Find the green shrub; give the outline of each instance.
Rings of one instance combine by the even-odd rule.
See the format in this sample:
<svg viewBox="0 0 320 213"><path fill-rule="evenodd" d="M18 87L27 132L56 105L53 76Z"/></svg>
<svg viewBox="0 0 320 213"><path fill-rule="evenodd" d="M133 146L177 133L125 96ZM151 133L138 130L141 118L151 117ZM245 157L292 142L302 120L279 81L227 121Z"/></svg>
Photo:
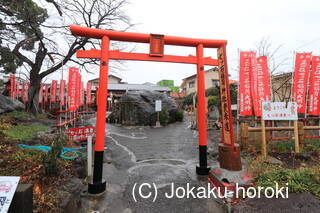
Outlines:
<svg viewBox="0 0 320 213"><path fill-rule="evenodd" d="M318 197L320 197L320 187L319 189L320 181L319 177L320 173L320 167L316 167L314 168L303 168L298 170L282 169L276 169L266 173L259 175L256 179L256 186L266 187L270 187L275 188L275 183L279 183L279 187L283 187L288 186L289 192L300 192L307 191L312 193Z"/></svg>
<svg viewBox="0 0 320 213"><path fill-rule="evenodd" d="M160 123L162 126L166 126L168 124L169 120L169 113L166 107L164 107L163 107L161 112L160 110L159 117Z"/></svg>
<svg viewBox="0 0 320 213"><path fill-rule="evenodd" d="M66 137L64 136L59 135L55 137L52 144L51 145L51 149L45 156L44 154L43 162L45 173L48 176L53 176L58 175L59 171L58 170L58 158L59 158L62 151L64 142L66 141Z"/></svg>
<svg viewBox="0 0 320 213"><path fill-rule="evenodd" d="M177 110L175 117L176 121L178 121L182 122L184 117L184 111L182 110Z"/></svg>

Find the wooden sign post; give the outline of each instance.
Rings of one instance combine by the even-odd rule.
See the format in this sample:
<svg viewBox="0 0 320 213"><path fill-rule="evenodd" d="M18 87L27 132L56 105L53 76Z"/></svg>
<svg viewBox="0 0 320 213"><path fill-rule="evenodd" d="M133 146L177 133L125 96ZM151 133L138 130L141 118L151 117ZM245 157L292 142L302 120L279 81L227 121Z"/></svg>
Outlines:
<svg viewBox="0 0 320 213"><path fill-rule="evenodd" d="M294 130L295 146L295 152L298 153L300 152L299 144L300 144L299 140L298 127L298 121L296 120L294 120Z"/></svg>
<svg viewBox="0 0 320 213"><path fill-rule="evenodd" d="M262 105L262 116L261 120L262 130L262 154L264 158L265 156L266 158L267 154L266 135L265 120L293 120L294 122L295 147L295 152L298 153L299 151L299 142L298 127L298 123L297 104L294 102L287 102L289 103L281 102L263 102Z"/></svg>
<svg viewBox="0 0 320 213"><path fill-rule="evenodd" d="M262 117L261 121L262 133L262 151L261 149L262 155L263 157L267 157L267 149L266 136L265 121Z"/></svg>

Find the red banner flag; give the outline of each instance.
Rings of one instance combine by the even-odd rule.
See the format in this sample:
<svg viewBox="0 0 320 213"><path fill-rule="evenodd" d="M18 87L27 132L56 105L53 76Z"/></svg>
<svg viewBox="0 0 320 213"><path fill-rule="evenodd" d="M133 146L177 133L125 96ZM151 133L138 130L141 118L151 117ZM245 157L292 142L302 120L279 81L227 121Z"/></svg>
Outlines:
<svg viewBox="0 0 320 213"><path fill-rule="evenodd" d="M68 110L71 111L76 111L77 109L76 94L77 86L78 72L78 68L72 67L69 69L68 86L68 102L69 106Z"/></svg>
<svg viewBox="0 0 320 213"><path fill-rule="evenodd" d="M28 102L28 97L29 99L28 94L30 86L30 84L28 81L26 84L27 88L26 89L26 102Z"/></svg>
<svg viewBox="0 0 320 213"><path fill-rule="evenodd" d="M23 95L22 93L23 97L22 96L23 103L27 103L28 101L28 94L29 84L28 83L24 83L23 86Z"/></svg>
<svg viewBox="0 0 320 213"><path fill-rule="evenodd" d="M56 101L56 92L57 84L57 80L52 80L52 82L50 90L50 101L51 103L55 103Z"/></svg>
<svg viewBox="0 0 320 213"><path fill-rule="evenodd" d="M84 82L81 82L80 93L80 104L81 106L84 105Z"/></svg>
<svg viewBox="0 0 320 213"><path fill-rule="evenodd" d="M60 98L60 105L63 105L61 106L65 105L65 93L64 95L65 91L65 87L66 83L65 80L60 80L60 86L59 90Z"/></svg>
<svg viewBox="0 0 320 213"><path fill-rule="evenodd" d="M312 66L310 75L310 79L309 98L309 102L308 113L311 115L319 115L320 113L320 56L313 56L312 59Z"/></svg>
<svg viewBox="0 0 320 213"><path fill-rule="evenodd" d="M251 91L252 103L253 103L254 115L258 116L259 112L259 103L257 91L258 89L258 80L257 65L257 61L256 54L255 52L251 52L251 59L250 69L251 67L250 73L251 79L250 77L251 88L250 86Z"/></svg>
<svg viewBox="0 0 320 213"><path fill-rule="evenodd" d="M257 116L262 116L261 108L262 102L269 101L271 101L271 96L269 80L268 64L266 56L262 56L257 58L256 69L256 79L253 80L256 80L255 93L256 102L254 102L257 106L254 107L256 117Z"/></svg>
<svg viewBox="0 0 320 213"><path fill-rule="evenodd" d="M19 98L19 83L17 82L15 82L15 91L14 98L17 99Z"/></svg>
<svg viewBox="0 0 320 213"><path fill-rule="evenodd" d="M296 102L298 106L298 113L305 113L306 111L306 93L308 82L308 77L310 69L311 55L311 53L297 53L295 63L294 78L293 93L292 98L293 96L293 102Z"/></svg>
<svg viewBox="0 0 320 213"><path fill-rule="evenodd" d="M23 103L25 103L25 83L22 83L21 97Z"/></svg>
<svg viewBox="0 0 320 213"><path fill-rule="evenodd" d="M81 80L81 76L79 72L77 72L76 79L76 108L78 109L80 106L80 90Z"/></svg>
<svg viewBox="0 0 320 213"><path fill-rule="evenodd" d="M91 96L92 84L89 82L87 82L86 95L86 104L92 104L92 94Z"/></svg>
<svg viewBox="0 0 320 213"><path fill-rule="evenodd" d="M41 82L40 85L38 100L38 103L42 103L43 101L43 87Z"/></svg>
<svg viewBox="0 0 320 213"><path fill-rule="evenodd" d="M239 114L242 115L252 115L252 109L251 88L250 78L251 64L251 52L241 52L240 55L240 71L239 82L241 82L239 85Z"/></svg>
<svg viewBox="0 0 320 213"><path fill-rule="evenodd" d="M15 76L16 75L12 74L10 76L10 97L14 98L15 92Z"/></svg>
<svg viewBox="0 0 320 213"><path fill-rule="evenodd" d="M49 89L48 84L45 84L45 91L44 102L47 103L48 101L48 95Z"/></svg>
<svg viewBox="0 0 320 213"><path fill-rule="evenodd" d="M18 100L21 96L21 85L18 83L16 83L16 96Z"/></svg>

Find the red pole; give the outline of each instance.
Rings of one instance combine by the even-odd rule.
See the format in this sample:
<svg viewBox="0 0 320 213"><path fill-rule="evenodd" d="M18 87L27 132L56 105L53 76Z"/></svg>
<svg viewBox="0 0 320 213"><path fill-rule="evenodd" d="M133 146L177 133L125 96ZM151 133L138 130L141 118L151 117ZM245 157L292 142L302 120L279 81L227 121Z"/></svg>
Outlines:
<svg viewBox="0 0 320 213"><path fill-rule="evenodd" d="M206 124L206 110L205 89L204 67L203 50L203 46L204 45L200 44L197 47L197 61L198 59L197 68L197 82L198 110L197 109L198 116L198 129L199 135L198 139L199 147L199 166L197 166L196 170L197 174L202 175L208 175L209 169L207 166L207 145Z"/></svg>
<svg viewBox="0 0 320 213"><path fill-rule="evenodd" d="M89 183L88 192L92 194L98 194L104 192L106 188L106 182L102 178L103 163L104 147L105 136L106 118L106 105L107 95L108 73L109 51L110 39L106 36L102 37L101 54L100 63L99 86L99 94L97 98L97 107L96 130L96 140L95 149L94 164L93 179L93 183Z"/></svg>

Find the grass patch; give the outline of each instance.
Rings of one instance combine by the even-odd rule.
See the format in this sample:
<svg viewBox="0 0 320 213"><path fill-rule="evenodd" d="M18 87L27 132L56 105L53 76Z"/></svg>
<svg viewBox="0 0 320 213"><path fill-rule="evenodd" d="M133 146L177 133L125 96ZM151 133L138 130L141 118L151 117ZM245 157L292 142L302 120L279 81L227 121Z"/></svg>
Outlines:
<svg viewBox="0 0 320 213"><path fill-rule="evenodd" d="M14 153L11 157L12 160L16 162L18 162L22 160L30 159L34 161L39 161L45 153L46 152L44 152L40 150L34 149L20 149L20 150Z"/></svg>
<svg viewBox="0 0 320 213"><path fill-rule="evenodd" d="M35 117L33 115L33 114L23 111L11 111L13 112L9 112L1 115L0 117L3 118L19 118L26 119Z"/></svg>
<svg viewBox="0 0 320 213"><path fill-rule="evenodd" d="M30 125L26 126L22 125L20 126L13 126L10 128L6 130L3 130L4 135L9 138L19 140L28 141L32 139L38 135L36 134L40 131L45 131L49 129L49 127L40 125Z"/></svg>
<svg viewBox="0 0 320 213"><path fill-rule="evenodd" d="M281 153L285 152L289 152L293 150L295 150L295 144L293 140L288 140L290 141L276 141L270 142L269 147L269 148L271 151L275 151Z"/></svg>
<svg viewBox="0 0 320 213"><path fill-rule="evenodd" d="M283 169L275 169L271 171L262 174L256 177L255 180L256 186L266 187L270 187L274 188L276 187L275 183L278 183L280 187L288 185L289 192L293 192L295 193L300 192L304 192L306 191L311 193L320 198L320 167L317 166L312 168L302 168L297 170Z"/></svg>
<svg viewBox="0 0 320 213"><path fill-rule="evenodd" d="M320 143L319 139L311 139L307 140L304 144L304 150L302 151L309 152L320 152Z"/></svg>
<svg viewBox="0 0 320 213"><path fill-rule="evenodd" d="M288 186L289 192L297 193L298 192L309 192L320 198L320 165L313 166L308 168L302 167L298 169L287 169L278 164L274 163L270 157L264 158L261 155L253 159L248 159L248 172L254 176L256 187L269 187L276 188L276 183L278 183L279 187L284 187Z"/></svg>

